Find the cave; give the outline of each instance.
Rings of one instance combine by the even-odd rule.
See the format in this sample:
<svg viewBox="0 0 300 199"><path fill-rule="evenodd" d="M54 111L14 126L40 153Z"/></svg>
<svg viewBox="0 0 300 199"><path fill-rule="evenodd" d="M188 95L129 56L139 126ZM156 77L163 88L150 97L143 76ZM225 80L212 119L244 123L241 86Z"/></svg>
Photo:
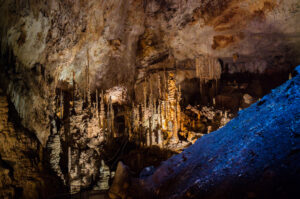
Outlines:
<svg viewBox="0 0 300 199"><path fill-rule="evenodd" d="M300 197L300 35L300 0L90 0L0 0L0 199L62 199L66 198L135 199L295 199Z"/></svg>

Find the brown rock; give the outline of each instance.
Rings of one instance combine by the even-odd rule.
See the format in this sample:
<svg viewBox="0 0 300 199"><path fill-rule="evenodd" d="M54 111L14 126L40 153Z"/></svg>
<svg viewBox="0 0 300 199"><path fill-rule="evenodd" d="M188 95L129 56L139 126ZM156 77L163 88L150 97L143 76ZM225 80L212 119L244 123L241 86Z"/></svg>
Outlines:
<svg viewBox="0 0 300 199"><path fill-rule="evenodd" d="M117 199L122 198L122 199L126 198L127 194L127 189L129 186L130 179L128 167L121 162L119 162L117 168L114 180L112 185L109 191L109 197L112 199Z"/></svg>

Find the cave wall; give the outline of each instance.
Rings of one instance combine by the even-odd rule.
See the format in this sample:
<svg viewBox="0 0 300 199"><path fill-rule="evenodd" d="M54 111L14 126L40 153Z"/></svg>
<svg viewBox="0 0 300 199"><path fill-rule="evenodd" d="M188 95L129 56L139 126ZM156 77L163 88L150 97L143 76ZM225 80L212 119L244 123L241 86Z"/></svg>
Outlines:
<svg viewBox="0 0 300 199"><path fill-rule="evenodd" d="M295 0L284 1L274 0L238 1L234 0L192 1L172 0L158 1L154 0L108 1L58 1L10 0L1 2L1 69L3 78L6 82L7 91L22 119L23 125L35 132L41 143L45 145L49 135L49 115L54 115L50 105L56 95L55 90L59 88L67 91L72 85L72 74L74 70L76 80L82 93L87 87L85 80L85 66L89 64L90 87L92 92L97 88L103 90L109 89L116 85L123 85L128 88L131 97L136 80L143 79L152 68L171 68L177 67L186 68L180 62L186 60L194 61L197 57L206 56L222 60L224 66L227 66L230 73L240 72L265 73L272 73L283 70L288 71L299 62L299 27L297 23L299 19L299 2Z"/></svg>
<svg viewBox="0 0 300 199"><path fill-rule="evenodd" d="M112 147L124 144L122 140L114 144L110 143L113 138L125 135L139 146L157 145L161 147L166 146L177 152L181 151L200 137L225 125L239 109L245 108L256 101L273 88L288 79L289 74L294 66L300 63L299 56L300 30L298 25L300 5L298 0L283 1L279 0L209 0L162 0L130 0L126 1L110 0L49 0L1 0L0 5L0 83L15 108L22 125L29 132L33 132L39 141L34 138L28 138L20 146L31 144L34 150L48 149L51 168L64 184L69 186L69 191L74 194L84 188L107 189L111 171L103 160L115 153L115 149L103 149L103 144L109 143ZM31 187L16 183L9 176L6 167L1 174L14 186L30 189L43 189L43 183L38 174L32 174L36 179ZM25 158L25 167L19 167L15 170L25 170L29 160ZM17 133L8 135L16 143ZM140 154L132 160L141 160ZM134 157L129 153L122 158ZM32 198L40 197L33 193ZM96 184L100 177L103 181ZM118 160L118 153L113 162Z"/></svg>
<svg viewBox="0 0 300 199"><path fill-rule="evenodd" d="M13 109L13 105L8 100L2 89L0 89L0 198L22 198L26 199L51 197L64 191L64 188L61 181L54 176L51 176L47 159L47 154L34 134L22 127L17 119L17 112Z"/></svg>

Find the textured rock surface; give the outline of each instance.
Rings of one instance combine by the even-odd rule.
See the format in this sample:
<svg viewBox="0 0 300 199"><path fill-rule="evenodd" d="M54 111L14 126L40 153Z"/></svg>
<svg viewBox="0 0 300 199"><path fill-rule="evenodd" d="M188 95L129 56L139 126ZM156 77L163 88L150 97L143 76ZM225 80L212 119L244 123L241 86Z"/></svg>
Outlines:
<svg viewBox="0 0 300 199"><path fill-rule="evenodd" d="M9 118L9 108L7 99L2 90L0 90L0 198L26 198L30 199L39 198L45 198L55 193L53 191L50 195L51 187L55 188L59 186L58 184L49 187L49 182L53 183L57 183L55 177L49 177L46 172L43 162L43 148L34 135L30 135L26 130L17 128Z"/></svg>
<svg viewBox="0 0 300 199"><path fill-rule="evenodd" d="M208 135L204 136L193 145L180 154L173 157L166 161L148 178L132 184L132 188L123 189L120 192L127 190L134 190L131 194L136 198L140 198L146 195L150 198L269 198L296 198L299 194L299 174L300 162L299 145L300 111L299 107L300 103L300 66L298 66L298 75L281 86L273 90L271 94L265 96L258 102L243 111L240 111L238 117L232 120L224 127ZM140 190L139 195L135 190Z"/></svg>
<svg viewBox="0 0 300 199"><path fill-rule="evenodd" d="M103 170L99 171L102 155L101 151L105 138L131 134L134 126L137 133L138 145L151 145L155 141L158 146L166 145L174 149L183 148L196 141L197 138L226 124L238 109L245 108L256 101L276 85L280 84L287 79L292 67L299 63L300 28L298 24L300 5L298 0L160 0L130 0L126 1L112 0L1 0L0 5L0 83L4 85L7 94L14 105L24 127L35 133L39 141L50 153L49 160L54 171L73 192L95 185L100 176L106 176L108 172ZM113 161L118 160L126 147L126 142L113 151ZM97 102L100 91L105 92L101 103ZM164 123L159 121L159 112L165 114ZM131 112L135 117L135 124L131 124ZM182 141L178 143L177 137L181 134ZM187 122L180 124L181 116ZM190 103L194 110L186 109ZM7 176L7 170L3 170L2 175ZM164 126L163 131L155 123ZM141 159L139 153L135 159ZM183 100L180 104L180 94Z"/></svg>
<svg viewBox="0 0 300 199"><path fill-rule="evenodd" d="M31 1L17 0L2 1L0 5L1 13L1 48L2 62L1 67L5 74L5 79L10 80L8 92L25 126L35 132L44 147L50 134L49 115L53 114L48 106L54 98L56 88L68 88L72 83L72 71L75 71L75 78L81 90L85 89L85 66L89 60L91 85L92 91L97 87L105 90L121 84L128 87L131 94L135 78L140 79L151 69L169 67L185 68L184 60L193 60L204 55L221 59L231 73L244 71L255 72L266 72L271 73L282 69L287 70L298 62L299 54L299 2L295 0L282 1L274 0L237 1L233 0L205 0L195 1L170 0L158 1L154 0L106 1L87 0L66 1L50 0ZM183 78L196 75L183 71Z"/></svg>

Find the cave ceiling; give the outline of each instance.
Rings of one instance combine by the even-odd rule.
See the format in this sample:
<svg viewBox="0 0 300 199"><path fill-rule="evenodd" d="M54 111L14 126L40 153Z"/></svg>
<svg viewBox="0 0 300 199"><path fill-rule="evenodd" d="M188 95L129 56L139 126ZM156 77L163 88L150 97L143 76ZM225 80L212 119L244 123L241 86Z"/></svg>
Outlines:
<svg viewBox="0 0 300 199"><path fill-rule="evenodd" d="M177 70L176 77L178 82L196 77L195 71L190 69L195 67L195 60L204 56L210 57L221 62L223 66L227 65L230 72L271 73L275 71L288 71L300 63L299 56L300 33L299 18L300 2L296 0L146 0L129 0L125 1L113 0L67 0L63 1L53 0L0 0L0 16L1 62L1 70L5 72L2 80L7 87L7 91L22 119L23 125L37 133L41 142L45 143L49 134L49 122L47 118L51 111L49 101L53 100L57 89L67 90L72 88L74 80L81 91L86 89L87 64L91 92L98 90L125 90L131 96L135 89L139 87L139 83L153 72L165 70ZM39 118L45 118L42 122Z"/></svg>

